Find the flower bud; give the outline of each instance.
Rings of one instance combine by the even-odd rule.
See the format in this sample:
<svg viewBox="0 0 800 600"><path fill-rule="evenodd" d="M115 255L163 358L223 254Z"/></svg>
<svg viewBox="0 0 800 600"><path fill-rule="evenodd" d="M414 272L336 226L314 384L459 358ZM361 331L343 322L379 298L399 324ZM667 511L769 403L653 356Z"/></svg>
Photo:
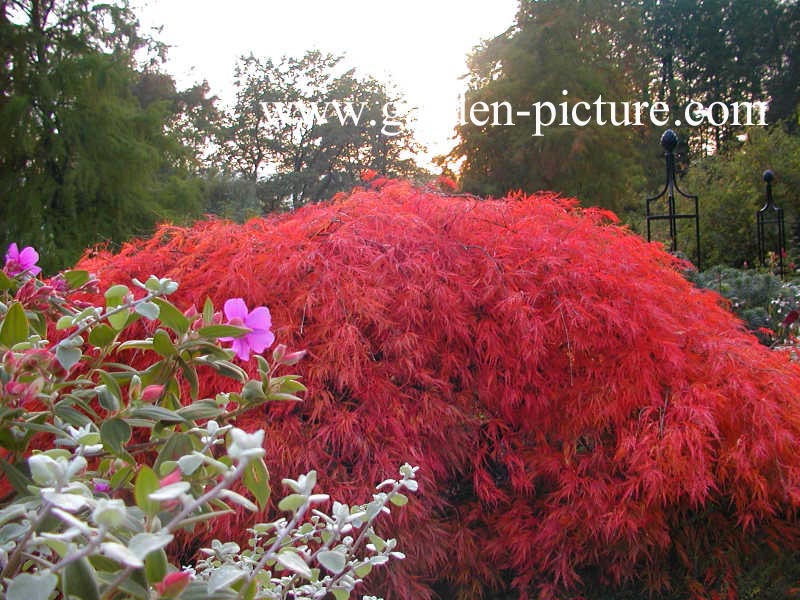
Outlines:
<svg viewBox="0 0 800 600"><path fill-rule="evenodd" d="M180 595L192 579L192 573L189 571L181 571L167 574L162 581L155 584L154 587L161 598L175 598Z"/></svg>
<svg viewBox="0 0 800 600"><path fill-rule="evenodd" d="M145 402L150 403L154 402L160 398L164 392L165 386L161 385L152 384L145 387L141 395L141 400Z"/></svg>

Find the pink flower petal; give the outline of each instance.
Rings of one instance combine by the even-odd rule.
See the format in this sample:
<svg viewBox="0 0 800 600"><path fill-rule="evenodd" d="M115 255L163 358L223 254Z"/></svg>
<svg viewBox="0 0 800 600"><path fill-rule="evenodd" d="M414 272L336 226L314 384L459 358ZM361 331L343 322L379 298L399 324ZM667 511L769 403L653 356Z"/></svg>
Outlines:
<svg viewBox="0 0 800 600"><path fill-rule="evenodd" d="M5 257L7 262L12 261L19 262L19 252L17 244L13 241L9 246Z"/></svg>
<svg viewBox="0 0 800 600"><path fill-rule="evenodd" d="M250 328L256 331L261 330L268 330L271 326L271 316L267 307L260 306L256 308L249 314L245 320L245 324Z"/></svg>
<svg viewBox="0 0 800 600"><path fill-rule="evenodd" d="M247 342L254 352L259 353L263 352L267 348L275 341L275 335L270 331L265 331L263 332L255 332L245 336Z"/></svg>
<svg viewBox="0 0 800 600"><path fill-rule="evenodd" d="M235 352L236 356L242 360L248 360L250 356L250 345L248 342L247 336L240 338L233 338L232 343L231 349Z"/></svg>
<svg viewBox="0 0 800 600"><path fill-rule="evenodd" d="M28 246L21 251L19 255L19 262L23 265L27 267L34 266L39 259L39 255L33 247Z"/></svg>
<svg viewBox="0 0 800 600"><path fill-rule="evenodd" d="M243 298L231 298L226 301L223 308L226 318L230 321L237 318L244 322L248 315L248 310Z"/></svg>

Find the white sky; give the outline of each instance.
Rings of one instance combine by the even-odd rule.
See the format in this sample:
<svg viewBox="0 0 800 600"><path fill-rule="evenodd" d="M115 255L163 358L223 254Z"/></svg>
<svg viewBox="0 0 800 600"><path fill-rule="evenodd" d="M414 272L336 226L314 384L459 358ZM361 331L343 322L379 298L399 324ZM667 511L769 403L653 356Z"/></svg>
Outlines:
<svg viewBox="0 0 800 600"><path fill-rule="evenodd" d="M446 152L452 147L453 128L456 124L459 94L465 84L458 79L467 72L466 55L483 39L494 37L512 25L517 8L517 0L407 0L395 3L378 0L261 0L135 0L133 5L144 28L164 26L157 38L171 46L167 68L182 88L207 78L212 90L228 105L235 100L232 86L234 65L238 57L251 52L260 57L301 56L308 48L345 56L345 62L363 75L370 74L382 81L392 81L405 96L410 105L418 107L414 129L417 139L429 148L429 157Z"/></svg>

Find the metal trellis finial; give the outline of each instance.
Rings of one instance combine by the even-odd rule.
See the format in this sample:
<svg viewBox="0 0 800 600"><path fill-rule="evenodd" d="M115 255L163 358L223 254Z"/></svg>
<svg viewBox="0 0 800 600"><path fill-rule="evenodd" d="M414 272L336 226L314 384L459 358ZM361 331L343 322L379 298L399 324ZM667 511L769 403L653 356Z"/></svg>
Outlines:
<svg viewBox="0 0 800 600"><path fill-rule="evenodd" d="M675 158L674 151L678 143L678 136L673 130L669 129L661 136L661 144L665 151L666 173L666 182L663 191L656 196L646 199L646 212L645 216L647 235L647 240L651 242L652 230L652 221L668 220L670 244L670 251L674 253L678 251L677 236L677 220L692 219L695 225L696 251L696 267L700 270L700 252L699 209L698 196L685 193L678 187L675 176ZM676 209L676 190L680 197L687 198L693 202L693 213L689 212L678 213ZM654 213L651 204L666 196L667 213Z"/></svg>
<svg viewBox="0 0 800 600"><path fill-rule="evenodd" d="M785 273L784 268L785 241L784 216L782 209L774 204L772 190L772 183L775 178L774 173L768 169L763 173L763 179L766 183L766 203L757 213L757 235L759 258L762 266L766 267L770 262L768 254L774 252L774 258L777 263L779 276L783 278ZM773 236L774 240L774 250L767 250L768 244L766 226L774 226L775 232Z"/></svg>

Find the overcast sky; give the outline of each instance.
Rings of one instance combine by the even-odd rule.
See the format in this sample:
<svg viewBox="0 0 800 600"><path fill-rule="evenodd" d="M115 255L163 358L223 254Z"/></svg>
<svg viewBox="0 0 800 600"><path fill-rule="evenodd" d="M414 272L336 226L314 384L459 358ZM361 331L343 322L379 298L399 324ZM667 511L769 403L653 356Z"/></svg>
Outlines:
<svg viewBox="0 0 800 600"><path fill-rule="evenodd" d="M434 155L449 150L457 117L458 95L464 84L458 80L466 71L466 55L483 39L494 37L512 25L517 7L517 0L494 0L490 2L471 0L406 0L402 2L386 2L379 0L292 0L277 2L270 0L135 0L134 5L144 27L164 26L157 38L172 46L167 68L182 87L207 78L214 93L227 103L233 103L233 69L238 56L252 52L257 56L279 58L283 55L300 56L307 49L346 55L347 65L384 81L390 80L403 92L411 105L418 107L416 136Z"/></svg>

